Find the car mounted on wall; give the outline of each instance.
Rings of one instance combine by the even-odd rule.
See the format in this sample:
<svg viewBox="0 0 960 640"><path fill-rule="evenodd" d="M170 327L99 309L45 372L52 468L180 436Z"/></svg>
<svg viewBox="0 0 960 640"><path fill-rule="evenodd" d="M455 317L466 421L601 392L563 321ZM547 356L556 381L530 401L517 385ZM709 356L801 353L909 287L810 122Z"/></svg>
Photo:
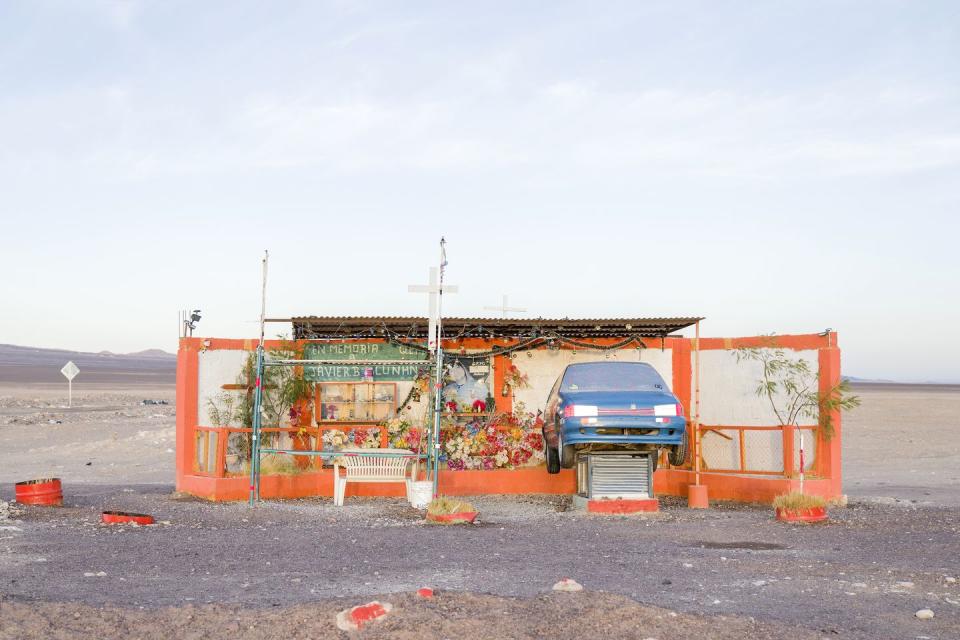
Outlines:
<svg viewBox="0 0 960 640"><path fill-rule="evenodd" d="M578 452L620 450L657 452L662 448L669 448L669 460L672 465L681 465L686 459L686 422L682 405L653 367L647 363L608 361L569 364L554 385L547 400L543 431L547 470L554 475L562 468L573 468Z"/></svg>

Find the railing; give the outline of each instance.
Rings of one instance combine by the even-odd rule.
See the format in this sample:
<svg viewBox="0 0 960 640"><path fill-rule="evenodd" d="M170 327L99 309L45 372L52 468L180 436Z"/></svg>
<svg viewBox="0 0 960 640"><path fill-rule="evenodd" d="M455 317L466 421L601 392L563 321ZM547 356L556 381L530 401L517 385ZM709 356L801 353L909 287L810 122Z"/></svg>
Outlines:
<svg viewBox="0 0 960 640"><path fill-rule="evenodd" d="M799 445L798 430L804 432L804 470L809 471L815 467L816 462L818 426L814 425L788 426L761 426L699 425L702 454L702 468L704 472L791 477L799 472Z"/></svg>

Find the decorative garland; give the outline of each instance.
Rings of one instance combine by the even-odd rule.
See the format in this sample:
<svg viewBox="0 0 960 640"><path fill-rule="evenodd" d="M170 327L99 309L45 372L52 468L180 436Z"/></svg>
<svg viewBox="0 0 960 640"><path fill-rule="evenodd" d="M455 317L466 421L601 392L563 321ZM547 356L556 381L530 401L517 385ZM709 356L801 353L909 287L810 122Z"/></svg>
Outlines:
<svg viewBox="0 0 960 640"><path fill-rule="evenodd" d="M472 357L486 357L500 355L506 355L514 352L534 349L544 344L549 345L555 341L573 347L590 350L607 351L621 349L633 343L637 344L640 349L646 348L641 337L635 335L610 345L597 345L572 339L553 333L529 338L511 346L494 346L491 350L479 352L472 351L468 354ZM384 332L388 341L395 344L429 352L428 348L420 344L404 341L384 327ZM458 338L448 338L454 340Z"/></svg>

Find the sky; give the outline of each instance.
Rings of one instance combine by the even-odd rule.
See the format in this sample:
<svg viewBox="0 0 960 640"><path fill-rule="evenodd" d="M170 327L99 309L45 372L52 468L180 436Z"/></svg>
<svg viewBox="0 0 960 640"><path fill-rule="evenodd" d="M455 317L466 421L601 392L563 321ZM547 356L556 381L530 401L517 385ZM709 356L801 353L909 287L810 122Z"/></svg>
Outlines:
<svg viewBox="0 0 960 640"><path fill-rule="evenodd" d="M960 3L951 1L643 2L231 2L7 0L0 10L0 343L114 352L177 348L179 309L202 308L197 336L254 337L258 328L261 254L270 251L267 315L426 315L426 296L407 293L407 285L425 282L442 236L448 240L448 280L461 290L445 298L445 313L456 316L488 315L504 294L529 317L705 316L704 336L838 331L847 375L903 381L960 381L960 342L951 335L960 322Z"/></svg>

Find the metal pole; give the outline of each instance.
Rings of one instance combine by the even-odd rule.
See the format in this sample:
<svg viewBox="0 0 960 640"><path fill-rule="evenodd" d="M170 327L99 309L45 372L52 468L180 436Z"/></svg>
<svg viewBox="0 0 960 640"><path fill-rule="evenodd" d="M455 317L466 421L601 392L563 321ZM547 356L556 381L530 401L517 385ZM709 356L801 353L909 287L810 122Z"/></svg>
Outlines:
<svg viewBox="0 0 960 640"><path fill-rule="evenodd" d="M700 322L697 320L695 330L694 353L695 360L694 377L695 392L694 399L694 451L695 473L695 484L700 485L701 457L700 420L700 351L699 347L700 333Z"/></svg>
<svg viewBox="0 0 960 640"><path fill-rule="evenodd" d="M438 492L439 464L440 443L439 439L442 404L442 377L443 359L441 339L442 335L442 318L443 284L446 264L445 245L445 240L442 236L440 243L440 261L437 314L435 343L436 347L436 374L434 404L434 417L431 442L432 448L431 452L433 473L433 481L432 496L436 496Z"/></svg>
<svg viewBox="0 0 960 640"><path fill-rule="evenodd" d="M252 507L260 496L260 458L261 412L263 385L262 381L264 356L264 348L266 297L266 292L269 254L266 250L262 263L262 301L260 321L260 333L257 351L255 378L254 403L252 421L252 434L250 472L250 492L249 503Z"/></svg>
<svg viewBox="0 0 960 640"><path fill-rule="evenodd" d="M800 466L799 483L799 491L802 495L804 491L804 468L805 464L804 453L804 442L803 431L798 426L797 431L799 435L799 462Z"/></svg>
<svg viewBox="0 0 960 640"><path fill-rule="evenodd" d="M68 381L68 408L72 408L72 379L71 379L69 380Z"/></svg>

